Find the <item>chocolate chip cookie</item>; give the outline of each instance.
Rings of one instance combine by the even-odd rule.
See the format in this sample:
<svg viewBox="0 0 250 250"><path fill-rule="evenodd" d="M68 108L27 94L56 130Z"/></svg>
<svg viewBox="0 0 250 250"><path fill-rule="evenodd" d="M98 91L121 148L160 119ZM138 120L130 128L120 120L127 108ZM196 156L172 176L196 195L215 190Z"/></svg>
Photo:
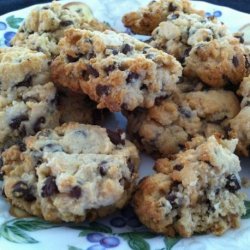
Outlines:
<svg viewBox="0 0 250 250"><path fill-rule="evenodd" d="M59 124L59 113L56 106L57 92L53 82L48 82L49 78L49 61L43 53L38 52L34 52L28 49L14 47L12 48L0 49L0 79L1 83L0 90L0 152L5 147L27 135L31 135L34 134L43 128L54 127Z"/></svg>
<svg viewBox="0 0 250 250"><path fill-rule="evenodd" d="M195 13L203 16L204 12L197 10L193 8L190 1L186 0L162 0L158 1L151 1L147 6L142 8L137 11L135 11L125 14L122 19L125 26L130 28L134 33L146 35L151 35L151 33L163 20L164 22L169 15L177 11L179 11L190 14Z"/></svg>
<svg viewBox="0 0 250 250"><path fill-rule="evenodd" d="M214 18L213 19L202 16L195 14L188 14L181 12L175 12L171 14L162 22L159 25L152 33L152 38L150 44L154 47L162 50L176 57L180 62L184 63L185 59L188 55L192 47L198 43L204 41L208 42L214 39L217 39L229 35L225 25Z"/></svg>
<svg viewBox="0 0 250 250"><path fill-rule="evenodd" d="M33 215L41 217L49 221L67 221L78 222L88 219L92 220L111 213L118 208L122 208L129 200L134 189L135 181L137 176L139 159L137 149L132 143L125 139L125 133L119 130L113 131L93 125L86 125L75 123L68 123L54 129L46 129L39 132L34 136L27 137L22 144L13 146L7 150L2 154L4 181L3 189L8 201L13 205L20 208Z"/></svg>
<svg viewBox="0 0 250 250"><path fill-rule="evenodd" d="M76 9L78 10L71 9L67 6L64 6L56 2L53 2L49 5L45 6L36 8L31 11L15 36L12 41L12 45L30 48L30 49L43 52L49 56L53 57L59 54L59 50L57 45L59 40L63 35L65 30L71 27L94 30L105 30L111 28L105 24L100 22L91 16L91 18L87 17L81 12L81 8Z"/></svg>
<svg viewBox="0 0 250 250"><path fill-rule="evenodd" d="M200 90L184 93L180 93L177 95L173 95L169 98L165 99L157 99L156 105L149 109L142 109L138 108L132 112L123 112L128 119L128 132L140 149L144 150L148 153L154 156L168 156L176 153L183 149L186 142L196 135L202 135L207 137L215 133L224 134L225 127L224 124L230 119L236 116L240 110L239 101L233 92L222 90Z"/></svg>
<svg viewBox="0 0 250 250"><path fill-rule="evenodd" d="M230 120L228 128L228 133L231 138L238 138L239 142L237 146L237 153L240 155L245 156L249 156L250 148L250 106L249 108L250 102L250 75L247 77L245 77L240 86L240 87L237 93L243 97L241 103L241 110L238 115L231 120Z"/></svg>
<svg viewBox="0 0 250 250"><path fill-rule="evenodd" d="M241 217L246 211L244 204L245 195L240 192L241 188L239 173L241 168L239 159L233 152L237 144L237 139L227 140L222 140L211 136L199 145L177 154L171 160L166 158L157 160L155 167L157 173L151 176L144 178L140 183L134 197L135 211L142 223L155 232L162 233L167 236L173 236L177 233L183 237L189 237L196 233L212 233L219 236L229 229L239 227Z"/></svg>
<svg viewBox="0 0 250 250"><path fill-rule="evenodd" d="M153 106L156 98L170 95L176 88L176 83L181 75L182 68L175 58L144 43L126 34L119 34L112 31L106 31L104 32L70 29L65 32L65 36L60 42L60 55L52 62L52 79L57 83L76 91L82 91L92 99L98 103L98 108L107 108L111 111L120 111L122 107L127 110L132 110L139 106L148 108Z"/></svg>
<svg viewBox="0 0 250 250"><path fill-rule="evenodd" d="M208 42L201 42L193 46L188 56L185 60L185 64L183 74L190 78L198 78L202 81L208 85L216 88L221 87L228 85L236 86L240 84L240 83L249 71L250 67L249 60L249 56L245 50L244 46L240 44L239 39L232 37L221 37L223 38L213 40Z"/></svg>

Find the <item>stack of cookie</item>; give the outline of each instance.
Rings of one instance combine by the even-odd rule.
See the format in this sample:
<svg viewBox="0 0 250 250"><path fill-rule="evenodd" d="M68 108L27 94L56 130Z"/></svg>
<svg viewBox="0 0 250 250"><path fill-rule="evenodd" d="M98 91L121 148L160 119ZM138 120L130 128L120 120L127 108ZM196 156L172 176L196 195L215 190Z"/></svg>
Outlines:
<svg viewBox="0 0 250 250"><path fill-rule="evenodd" d="M1 152L1 171L4 179L3 192L10 204L27 212L50 221L70 221L77 222L104 216L125 205L134 193L139 161L138 151L121 130L113 131L93 125L102 114L101 110L107 109L112 112L122 112L128 119L127 133L139 149L158 159L155 168L158 173L145 179L138 185L134 198L135 210L142 222L156 232L171 235L178 233L186 237L198 232L224 233L227 229L239 226L240 217L245 213L244 196L240 191L241 187L239 177L240 165L238 157L233 153L239 140L237 151L247 156L250 137L245 142L245 134L249 133L247 122L242 124L241 120L246 119L250 82L249 78L242 79L250 73L249 53L244 46L241 34L231 35L223 24L214 18L206 18L203 12L193 8L188 0L162 0L153 2L136 12L126 14L123 18L123 23L135 33L152 36L147 42L140 41L129 35L117 32L70 4L63 6L57 3L33 10L27 18L12 42L13 48L0 50L2 129L0 134ZM243 96L241 106L237 94ZM240 89L236 92L242 81Z"/></svg>

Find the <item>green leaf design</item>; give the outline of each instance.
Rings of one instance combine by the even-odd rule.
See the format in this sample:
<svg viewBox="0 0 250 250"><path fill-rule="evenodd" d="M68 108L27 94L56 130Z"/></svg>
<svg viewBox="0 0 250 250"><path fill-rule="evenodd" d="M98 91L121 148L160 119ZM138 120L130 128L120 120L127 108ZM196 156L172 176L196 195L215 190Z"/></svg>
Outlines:
<svg viewBox="0 0 250 250"><path fill-rule="evenodd" d="M20 229L18 227L11 225L3 224L1 230L1 236L5 238L7 240L16 243L30 243L28 244L38 243L38 241L28 235Z"/></svg>
<svg viewBox="0 0 250 250"><path fill-rule="evenodd" d="M82 249L74 246L68 245L68 250L82 250Z"/></svg>
<svg viewBox="0 0 250 250"><path fill-rule="evenodd" d="M112 233L112 229L108 226L105 225L101 223L95 222L93 222L89 224L90 228L94 231L97 231L107 233Z"/></svg>
<svg viewBox="0 0 250 250"><path fill-rule="evenodd" d="M171 250L176 243L182 238L178 237L164 237L164 243L166 247L166 250Z"/></svg>
<svg viewBox="0 0 250 250"><path fill-rule="evenodd" d="M16 18L13 14L12 16L8 16L6 19L7 24L12 28L14 29L18 29L20 27L20 23L25 19L23 18Z"/></svg>
<svg viewBox="0 0 250 250"><path fill-rule="evenodd" d="M53 224L38 218L32 218L30 219L21 219L17 220L12 224L15 226L19 228L20 229L31 232L34 231L47 229L61 226L59 225Z"/></svg>
<svg viewBox="0 0 250 250"><path fill-rule="evenodd" d="M146 232L129 232L119 233L118 235L125 238L129 238L130 236L134 237L132 236L139 236L146 239L151 239L157 237L158 235L154 233L145 231Z"/></svg>
<svg viewBox="0 0 250 250"><path fill-rule="evenodd" d="M128 244L132 250L150 250L150 246L149 246L148 242L147 242L141 237L137 235L133 235L132 237L131 235L128 241Z"/></svg>
<svg viewBox="0 0 250 250"><path fill-rule="evenodd" d="M96 231L105 233L112 234L112 229L109 227L101 223L95 222L90 223L88 226L83 225L76 228L74 227L72 228L84 230L79 233L79 237L84 236L86 236L88 233Z"/></svg>
<svg viewBox="0 0 250 250"><path fill-rule="evenodd" d="M250 218L250 201L244 201L246 209L246 214L242 216L242 219L246 219Z"/></svg>
<svg viewBox="0 0 250 250"><path fill-rule="evenodd" d="M123 238L127 241L128 241L128 244L132 250L150 250L150 247L148 243L144 238L151 238L156 237L151 235L154 235L149 232L127 232L125 233L119 233L118 235Z"/></svg>

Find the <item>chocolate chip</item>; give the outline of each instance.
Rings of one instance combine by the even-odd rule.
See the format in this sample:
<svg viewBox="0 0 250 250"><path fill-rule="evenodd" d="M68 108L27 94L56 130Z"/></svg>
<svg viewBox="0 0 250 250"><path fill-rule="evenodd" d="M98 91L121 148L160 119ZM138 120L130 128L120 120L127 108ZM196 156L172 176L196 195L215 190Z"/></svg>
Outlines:
<svg viewBox="0 0 250 250"><path fill-rule="evenodd" d="M32 80L31 76L26 76L24 80L20 82L15 85L17 87L30 87L32 82Z"/></svg>
<svg viewBox="0 0 250 250"><path fill-rule="evenodd" d="M187 118L191 118L192 116L192 112L186 108L182 107L180 107L179 110L179 112Z"/></svg>
<svg viewBox="0 0 250 250"><path fill-rule="evenodd" d="M232 174L226 177L227 181L226 185L225 186L226 190L227 188L229 192L234 193L240 189L241 189L240 183L239 182L237 178L234 174Z"/></svg>
<svg viewBox="0 0 250 250"><path fill-rule="evenodd" d="M131 159L130 158L127 162L128 167L131 173L131 174L135 172L135 166Z"/></svg>
<svg viewBox="0 0 250 250"><path fill-rule="evenodd" d="M85 70L82 71L82 76L85 81L88 81L89 79L89 73Z"/></svg>
<svg viewBox="0 0 250 250"><path fill-rule="evenodd" d="M127 54L128 52L132 51L133 47L128 44L124 44L121 51L123 54Z"/></svg>
<svg viewBox="0 0 250 250"><path fill-rule="evenodd" d="M109 95L110 91L110 86L106 85L97 85L96 88L96 93L99 97L105 95Z"/></svg>
<svg viewBox="0 0 250 250"><path fill-rule="evenodd" d="M67 56L67 60L69 63L73 63L78 61L79 59L79 57L75 57L68 55Z"/></svg>
<svg viewBox="0 0 250 250"><path fill-rule="evenodd" d="M242 36L238 35L233 36L238 39L239 39L239 42L243 44L244 42L243 34Z"/></svg>
<svg viewBox="0 0 250 250"><path fill-rule="evenodd" d="M37 164L37 166L41 164L42 164L43 160L43 156L42 158L43 155L41 151L35 150L33 151L32 152L32 156L35 163L36 166Z"/></svg>
<svg viewBox="0 0 250 250"><path fill-rule="evenodd" d="M169 96L170 95L166 95L164 96L160 96L155 98L155 104L156 106L160 106L162 102L168 98Z"/></svg>
<svg viewBox="0 0 250 250"><path fill-rule="evenodd" d="M39 102L39 99L35 97L31 96L28 97L24 98L23 97L23 101L26 103L27 102Z"/></svg>
<svg viewBox="0 0 250 250"><path fill-rule="evenodd" d="M148 59L153 59L154 57L154 55L152 54L147 54L146 57Z"/></svg>
<svg viewBox="0 0 250 250"><path fill-rule="evenodd" d="M107 164L106 166L107 161L103 161L99 164L98 169L99 167L99 171L101 175L101 176L105 176L107 173Z"/></svg>
<svg viewBox="0 0 250 250"><path fill-rule="evenodd" d="M90 52L86 55L86 59L89 60L97 56L96 55L94 52Z"/></svg>
<svg viewBox="0 0 250 250"><path fill-rule="evenodd" d="M142 84L140 88L140 90L148 90L148 86L146 84Z"/></svg>
<svg viewBox="0 0 250 250"><path fill-rule="evenodd" d="M71 25L75 24L72 22L74 21L68 20L62 20L60 23L61 26L65 27Z"/></svg>
<svg viewBox="0 0 250 250"><path fill-rule="evenodd" d="M186 57L188 57L191 50L191 48L187 48L186 50L185 48L185 52L184 50L182 57L181 55L180 62L183 64L185 61Z"/></svg>
<svg viewBox="0 0 250 250"><path fill-rule="evenodd" d="M178 18L179 18L180 15L177 13L170 15L169 18L170 20L174 20Z"/></svg>
<svg viewBox="0 0 250 250"><path fill-rule="evenodd" d="M239 61L237 57L238 56L233 56L232 61L233 65L236 67L240 66L239 65Z"/></svg>
<svg viewBox="0 0 250 250"><path fill-rule="evenodd" d="M178 207L178 205L176 201L177 197L175 194L171 193L169 194L168 194L166 198L170 203L173 209L179 208Z"/></svg>
<svg viewBox="0 0 250 250"><path fill-rule="evenodd" d="M3 180L3 176L4 174L2 170L2 168L4 164L3 165L3 160L1 156L0 159L0 180Z"/></svg>
<svg viewBox="0 0 250 250"><path fill-rule="evenodd" d="M84 41L85 43L89 43L92 44L93 43L91 39L89 38L85 38Z"/></svg>
<svg viewBox="0 0 250 250"><path fill-rule="evenodd" d="M70 191L70 196L73 198L79 199L81 197L82 191L80 187L78 186L74 186Z"/></svg>
<svg viewBox="0 0 250 250"><path fill-rule="evenodd" d="M23 198L25 200L30 202L35 200L36 199L32 193L31 189L25 182L21 181L17 182L13 187L13 191L12 192L14 197L17 198Z"/></svg>
<svg viewBox="0 0 250 250"><path fill-rule="evenodd" d="M138 74L134 72L129 72L128 77L127 75L126 81L127 83L131 83L138 79L139 78L139 74Z"/></svg>
<svg viewBox="0 0 250 250"><path fill-rule="evenodd" d="M29 119L29 118L26 114L22 114L14 118L10 121L9 126L13 129L17 129L19 128L22 121L25 121Z"/></svg>
<svg viewBox="0 0 250 250"><path fill-rule="evenodd" d="M180 164L178 164L174 166L173 169L177 171L181 171L183 168L184 167Z"/></svg>
<svg viewBox="0 0 250 250"><path fill-rule="evenodd" d="M107 76L108 74L116 69L116 65L115 64L111 64L113 65L110 65L104 68L104 71L106 72Z"/></svg>
<svg viewBox="0 0 250 250"><path fill-rule="evenodd" d="M26 147L25 143L24 143L21 141L17 141L16 143L18 146L20 151L22 152L26 151Z"/></svg>
<svg viewBox="0 0 250 250"><path fill-rule="evenodd" d="M21 137L25 137L27 134L25 126L21 126L20 130L19 128L19 133Z"/></svg>
<svg viewBox="0 0 250 250"><path fill-rule="evenodd" d="M117 55L119 53L117 49L110 49L112 50L112 54L115 55Z"/></svg>
<svg viewBox="0 0 250 250"><path fill-rule="evenodd" d="M88 63L87 67L87 71L89 75L92 75L97 78L98 76L99 78L99 72L94 68L90 65Z"/></svg>
<svg viewBox="0 0 250 250"><path fill-rule="evenodd" d="M41 148L43 151L50 152L62 152L64 151L62 146L57 144L49 143L45 145Z"/></svg>
<svg viewBox="0 0 250 250"><path fill-rule="evenodd" d="M244 54L245 60L245 68L248 68L246 69L250 68L250 62L247 56L245 55Z"/></svg>
<svg viewBox="0 0 250 250"><path fill-rule="evenodd" d="M74 132L76 135L80 135L86 137L87 135L85 131L83 130L78 130Z"/></svg>
<svg viewBox="0 0 250 250"><path fill-rule="evenodd" d="M111 142L116 145L121 144L121 145L125 145L125 138L123 138L124 136L124 131L120 129L119 129L115 131L110 131L112 130L107 129L107 133L109 137Z"/></svg>
<svg viewBox="0 0 250 250"><path fill-rule="evenodd" d="M41 124L45 123L46 119L45 121L45 117L41 116L43 117L39 117L34 124L33 127L34 132L37 133L40 129L41 131Z"/></svg>
<svg viewBox="0 0 250 250"><path fill-rule="evenodd" d="M59 191L56 184L56 178L54 176L51 176L47 177L44 183L44 186L42 188L42 194L41 192L42 197L48 197L54 195L52 194L57 194Z"/></svg>
<svg viewBox="0 0 250 250"><path fill-rule="evenodd" d="M168 11L171 12L173 12L177 10L177 6L176 6L171 2L170 2L168 7Z"/></svg>

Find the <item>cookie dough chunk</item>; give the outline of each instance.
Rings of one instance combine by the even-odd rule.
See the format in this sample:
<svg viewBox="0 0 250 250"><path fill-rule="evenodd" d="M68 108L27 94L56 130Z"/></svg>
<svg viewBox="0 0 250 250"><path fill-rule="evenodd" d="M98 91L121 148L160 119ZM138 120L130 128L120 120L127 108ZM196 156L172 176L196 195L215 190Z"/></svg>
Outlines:
<svg viewBox="0 0 250 250"><path fill-rule="evenodd" d="M102 33L97 31L92 32L85 30L70 29L65 32L65 36L60 42L61 53L52 63L52 79L57 83L76 91L82 91L92 99L98 103L98 108L107 108L111 111L120 111L122 107L128 110L132 110L139 106L148 108L153 106L156 98L162 96L170 95L176 88L176 83L181 75L181 66L173 57L161 51L159 51L136 39L126 34L119 34L112 31L106 31Z"/></svg>
<svg viewBox="0 0 250 250"><path fill-rule="evenodd" d="M237 153L240 155L245 156L249 156L250 150L250 76L244 78L243 82L242 82L238 91L238 94L242 96L243 98L241 102L241 110L237 116L231 120L230 120L228 128L229 128L229 136L232 138L238 138L239 142L237 146Z"/></svg>
<svg viewBox="0 0 250 250"><path fill-rule="evenodd" d="M71 27L79 28L83 29L98 30L103 31L110 28L105 24L100 22L92 17L86 16L81 11L81 7L74 9L70 8L70 6L64 6L56 2L52 2L49 6L38 7L31 11L16 35L13 39L11 43L16 46L25 47L29 48L33 50L40 51L52 57L53 57L59 54L59 50L57 45L60 38L63 37L65 30Z"/></svg>
<svg viewBox="0 0 250 250"><path fill-rule="evenodd" d="M249 70L250 66L248 62L246 53L243 46L240 44L238 39L234 38L224 37L225 38L215 39L209 42L201 42L196 44L191 50L189 55L186 59L183 74L190 78L197 78L201 80L208 85L214 87L222 87L228 84L237 86L243 79L246 75Z"/></svg>
<svg viewBox="0 0 250 250"><path fill-rule="evenodd" d="M135 33L145 35L151 35L151 33L163 20L164 22L169 15L176 11L179 11L190 14L192 13L196 13L203 16L203 11L196 10L192 8L190 1L186 0L162 0L158 1L153 1L148 4L148 6L142 8L137 11L131 12L124 15L123 20L124 25L129 28Z"/></svg>
<svg viewBox="0 0 250 250"><path fill-rule="evenodd" d="M43 128L57 126L59 121L59 113L56 106L57 91L53 83L48 81L49 77L49 62L47 58L43 53L30 51L29 49L13 47L14 48L0 49L0 79L1 83L0 90L0 146L1 150L5 143L10 144L24 136L34 134Z"/></svg>
<svg viewBox="0 0 250 250"><path fill-rule="evenodd" d="M240 224L240 218L246 212L244 204L245 195L240 192L241 187L239 173L241 168L239 159L233 152L237 143L237 139L229 140L221 140L211 136L204 142L197 147L185 151L178 154L171 160L166 158L157 160L155 168L158 173L143 179L140 183L134 197L135 211L142 223L157 233L162 233L168 236L173 236L177 233L183 237L189 237L196 233L212 233L216 235L221 235L230 228L237 228Z"/></svg>
<svg viewBox="0 0 250 250"><path fill-rule="evenodd" d="M68 123L54 129L46 129L31 137L27 137L21 147L17 145L10 148L3 153L4 191L8 201L13 205L20 208L33 215L41 217L49 221L56 221L79 222L88 219L92 220L111 213L115 210L123 207L129 200L134 189L135 181L137 176L139 159L136 147L130 142L125 139L125 134L120 131L111 131L101 127L92 125L84 125L76 123Z"/></svg>
<svg viewBox="0 0 250 250"><path fill-rule="evenodd" d="M125 112L125 115L128 119L128 132L140 149L144 150L156 157L159 156L168 156L176 153L183 149L186 142L196 135L202 135L207 137L215 133L218 133L224 135L224 123L236 116L240 109L238 100L234 93L230 91L220 90L209 90L207 91L199 91L183 93L164 100L158 99L155 106L147 110L143 109L137 109L133 112Z"/></svg>
<svg viewBox="0 0 250 250"><path fill-rule="evenodd" d="M225 25L216 20L215 18L211 19L195 14L186 14L182 12L175 12L168 16L165 21L160 23L158 27L153 31L152 36L152 41L149 43L154 47L160 49L176 57L180 62L184 63L185 59L188 55L192 47L196 45L197 43L206 41L206 42L226 36L228 32Z"/></svg>
<svg viewBox="0 0 250 250"><path fill-rule="evenodd" d="M6 91L7 89L23 87L28 87L36 85L43 84L49 81L50 74L49 71L49 66L50 62L48 58L47 58L45 54L39 52L35 52L25 48L14 47L10 48L0 48L0 80L1 84L0 87L0 91Z"/></svg>

